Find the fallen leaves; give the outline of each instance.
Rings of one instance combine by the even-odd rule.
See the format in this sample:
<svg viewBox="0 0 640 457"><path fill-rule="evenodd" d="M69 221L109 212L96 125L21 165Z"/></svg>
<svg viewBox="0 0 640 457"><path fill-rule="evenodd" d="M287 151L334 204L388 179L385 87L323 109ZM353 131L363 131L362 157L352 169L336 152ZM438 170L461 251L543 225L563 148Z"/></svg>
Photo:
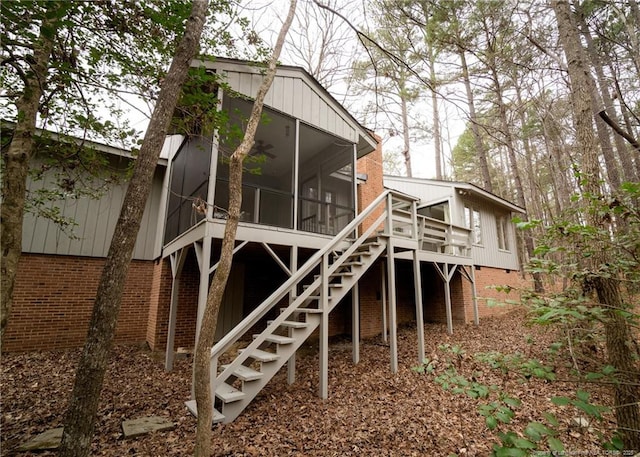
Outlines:
<svg viewBox="0 0 640 457"><path fill-rule="evenodd" d="M355 456L366 455L387 456L462 455L469 456L488 455L497 437L487 429L475 398L446 391L434 381L435 376L412 370L418 363L415 327L399 329L399 373L391 374L389 347L379 338L361 342L361 362L355 366L351 360L351 345L347 338L331 345L329 397L325 402L318 398L318 354L313 345L298 356L296 383L288 386L284 368L234 423L216 426L214 433L214 456ZM195 419L188 414L183 401L190 399L191 367L189 359L177 359L173 373L165 373L161 358L140 347L119 346L114 349L102 396L92 455L111 456L180 456L192 454L195 435ZM487 351L520 352L531 358L541 357L554 335L547 329L525 328L518 313L498 318L483 320L480 327L456 325L453 335L447 335L443 325L425 325L426 351L438 371L445 362L445 355L437 346L444 344L461 346L465 350L454 363L459 374L479 383L498 386L521 401L510 427L522 434L529 422L540 420L544 411L552 411L560 421L561 438L567 449L588 449L599 441L598 430L571 428L574 411L553 405L549 398L575 394L575 386L536 379L524 381L521 376L506 375L474 360L474 354ZM72 383L79 350L3 355L1 380L2 392L2 455L13 455L18 445L41 432L61 425ZM175 423L175 430L124 440L120 428L122 420L154 415L165 417ZM591 394L601 404L609 401L601 390ZM55 455L41 452L38 456Z"/></svg>

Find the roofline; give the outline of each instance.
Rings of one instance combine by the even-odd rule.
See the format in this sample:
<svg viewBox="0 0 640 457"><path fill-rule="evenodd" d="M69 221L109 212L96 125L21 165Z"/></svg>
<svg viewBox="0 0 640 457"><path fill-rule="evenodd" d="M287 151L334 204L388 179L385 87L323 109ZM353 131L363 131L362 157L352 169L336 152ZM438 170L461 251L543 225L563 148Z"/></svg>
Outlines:
<svg viewBox="0 0 640 457"><path fill-rule="evenodd" d="M128 158L132 160L136 160L136 155L132 154L131 150L126 149L91 140L81 138L69 135L59 133L49 130L38 128L36 128L35 132L37 136L44 136L45 134L56 141L63 142L73 142L79 146L86 146L111 155ZM2 121L2 128L8 127L12 129L14 128L16 122L6 121ZM160 157L157 164L164 166L168 165L168 160Z"/></svg>
<svg viewBox="0 0 640 457"><path fill-rule="evenodd" d="M342 110L345 115L358 126L361 130L372 142L372 144L377 145L378 141L375 137L372 130L360 123L320 82L303 67L278 63L276 68L301 73L307 78L325 95ZM192 67L195 62L210 63L214 65L217 62L239 65L252 66L259 66L264 64L261 62L224 57L212 56L200 56L192 60Z"/></svg>
<svg viewBox="0 0 640 457"><path fill-rule="evenodd" d="M494 202L509 209L514 212L525 214L526 213L525 209L491 192L487 191L476 185L471 183L465 182L441 180L424 178L418 178L388 175L383 175L383 179L388 178L407 181L422 182L429 182L447 185L457 189L469 191Z"/></svg>

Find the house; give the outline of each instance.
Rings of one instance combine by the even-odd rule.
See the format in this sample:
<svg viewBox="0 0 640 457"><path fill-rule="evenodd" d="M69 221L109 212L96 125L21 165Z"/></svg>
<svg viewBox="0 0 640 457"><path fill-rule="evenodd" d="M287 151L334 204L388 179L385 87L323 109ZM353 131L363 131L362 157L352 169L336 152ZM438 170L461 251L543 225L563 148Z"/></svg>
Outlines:
<svg viewBox="0 0 640 457"><path fill-rule="evenodd" d="M431 320L446 322L450 333L455 322L479 321L480 316L491 312L477 297L478 285L517 282L518 261L510 215L521 208L469 184L382 176L382 152L377 138L350 115L314 78L298 67L280 66L266 99L262 123L258 129L249 172L244 177L242 210L231 273L222 303L211 361L218 421L231 421L244 409L278 370L287 363L289 383L295 380L295 351L310 338L318 339L320 350L320 397L328 397L327 367L329 335L351 334L354 362L359 361L359 339L382 333L389 341L391 371L397 371L397 326L404 322ZM217 267L228 202L228 155L234 144L228 136L211 133L191 137L171 136L167 139L139 238L116 335L119 341L146 342L154 350L164 350L166 368L170 370L178 347L192 348L196 342L211 276ZM126 183L119 183L97 201L66 202L63 211L76 217L81 235L71 240L50 223L25 217L24 252L4 350L30 349L80 344L88 321L97 281ZM236 131L242 128L261 80L260 69L246 62L229 59L193 62L225 77L228 89L218 88L218 102ZM418 360L424 357L422 326L418 326ZM123 151L104 151L122 161L134 160ZM29 186L47 186L46 179ZM186 403L195 413L195 402Z"/></svg>

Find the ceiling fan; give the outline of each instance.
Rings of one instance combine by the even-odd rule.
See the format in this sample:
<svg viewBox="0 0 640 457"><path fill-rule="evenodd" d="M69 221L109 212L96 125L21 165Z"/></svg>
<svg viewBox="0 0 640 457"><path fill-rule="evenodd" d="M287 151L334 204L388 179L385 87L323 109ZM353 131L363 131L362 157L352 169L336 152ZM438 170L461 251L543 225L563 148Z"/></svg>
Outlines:
<svg viewBox="0 0 640 457"><path fill-rule="evenodd" d="M250 153L248 154L251 156L257 156L264 155L269 158L273 159L277 156L267 151L273 148L273 144L265 144L263 140L256 140L255 144Z"/></svg>

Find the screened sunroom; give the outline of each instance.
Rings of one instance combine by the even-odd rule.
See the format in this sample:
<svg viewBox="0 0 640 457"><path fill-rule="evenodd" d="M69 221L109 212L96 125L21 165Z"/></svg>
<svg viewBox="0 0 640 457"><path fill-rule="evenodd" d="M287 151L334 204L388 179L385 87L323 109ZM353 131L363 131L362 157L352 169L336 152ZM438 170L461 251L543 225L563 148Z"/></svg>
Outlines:
<svg viewBox="0 0 640 457"><path fill-rule="evenodd" d="M348 116L336 102L302 70L294 67L285 67L280 69L266 100L254 145L244 164L243 195L240 221L243 226L259 226L331 236L341 231L356 216L356 159L375 149L375 141L371 135ZM228 120L227 125L214 133L186 139L171 160L171 171L164 242L169 243L205 219L222 222L226 218L229 199L229 157L241 140L253 103L250 97L255 88L255 69L232 61L216 61L216 71L223 71L236 92L232 95L220 90L221 108Z"/></svg>

